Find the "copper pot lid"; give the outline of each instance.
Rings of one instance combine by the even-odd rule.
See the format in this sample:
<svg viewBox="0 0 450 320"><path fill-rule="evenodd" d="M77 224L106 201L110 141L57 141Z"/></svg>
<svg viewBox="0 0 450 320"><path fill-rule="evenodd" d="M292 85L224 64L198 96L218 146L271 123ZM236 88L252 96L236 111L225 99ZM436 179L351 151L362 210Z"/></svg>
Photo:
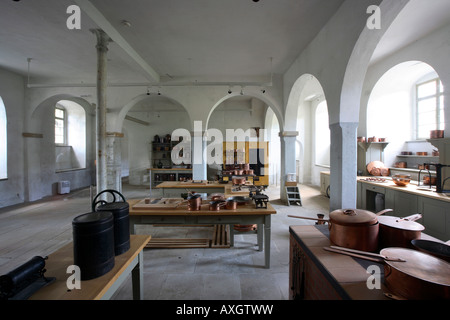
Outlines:
<svg viewBox="0 0 450 320"><path fill-rule="evenodd" d="M377 215L369 211L364 210L352 209L344 209L340 210L337 210L330 213L330 219L332 223L334 223L345 226L370 226L375 224L378 222Z"/></svg>
<svg viewBox="0 0 450 320"><path fill-rule="evenodd" d="M386 226L408 231L421 231L426 230L424 226L418 223L413 221L409 221L401 220L401 219L397 217L387 216L379 216L378 219L379 223Z"/></svg>
<svg viewBox="0 0 450 320"><path fill-rule="evenodd" d="M445 261L424 253L415 250L402 248L385 248L380 253L381 255L399 258L406 260L406 262L400 262L386 261L387 264L401 272L413 277L432 283L450 287L450 263L445 262Z"/></svg>

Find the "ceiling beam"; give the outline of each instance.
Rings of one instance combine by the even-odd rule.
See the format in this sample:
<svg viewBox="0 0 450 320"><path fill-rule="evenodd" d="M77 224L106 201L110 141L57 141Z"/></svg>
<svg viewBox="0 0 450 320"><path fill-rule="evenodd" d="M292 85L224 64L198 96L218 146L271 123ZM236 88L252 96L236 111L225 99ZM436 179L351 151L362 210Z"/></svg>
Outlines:
<svg viewBox="0 0 450 320"><path fill-rule="evenodd" d="M120 34L103 15L89 0L74 0L86 14L118 45L140 66L142 67L150 81L160 82L160 76L132 47Z"/></svg>

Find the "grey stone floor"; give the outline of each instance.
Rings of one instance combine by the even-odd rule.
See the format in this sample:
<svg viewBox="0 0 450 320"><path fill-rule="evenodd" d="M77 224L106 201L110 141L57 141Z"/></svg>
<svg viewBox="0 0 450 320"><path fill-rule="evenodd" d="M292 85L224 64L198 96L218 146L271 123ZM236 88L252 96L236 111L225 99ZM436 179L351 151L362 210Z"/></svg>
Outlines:
<svg viewBox="0 0 450 320"><path fill-rule="evenodd" d="M320 194L318 188L304 185L300 185L303 206L285 206L279 198L279 189L272 187L266 191L278 213L272 217L271 269L264 269L264 252L259 252L256 243L256 235L240 234L235 236L235 246L228 249L144 249L144 299L149 300L287 300L289 287L288 279L289 249L289 226L314 224L314 221L299 220L287 217L288 214L316 217L318 213L329 214L329 200ZM0 274L4 274L37 255L43 256L48 255L72 240L72 221L74 217L91 211L91 198L89 189L83 189L64 195L58 195L29 204L0 209ZM136 233L149 234L156 238L184 237L191 238L208 238L213 233L212 228L204 227L165 227L139 226ZM149 189L142 187L124 185L122 192L127 199L138 199L148 196ZM127 300L132 299L131 288L131 277L119 289L112 299Z"/></svg>

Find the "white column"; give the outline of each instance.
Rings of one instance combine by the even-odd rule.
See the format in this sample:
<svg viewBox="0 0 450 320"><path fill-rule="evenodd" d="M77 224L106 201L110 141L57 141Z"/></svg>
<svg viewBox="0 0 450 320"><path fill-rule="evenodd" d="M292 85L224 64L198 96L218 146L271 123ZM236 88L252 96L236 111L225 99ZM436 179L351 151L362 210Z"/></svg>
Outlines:
<svg viewBox="0 0 450 320"><path fill-rule="evenodd" d="M201 121L194 121L194 131L192 137L192 160L193 180L207 180L207 172L206 149L206 142L204 138L204 133Z"/></svg>
<svg viewBox="0 0 450 320"><path fill-rule="evenodd" d="M97 184L97 193L99 193L107 188L107 156L106 127L106 100L107 78L107 57L108 45L111 40L106 33L99 29L95 29L91 31L97 36L97 43L96 47L97 51L97 101L96 118L97 146L96 160L97 172L96 176Z"/></svg>
<svg viewBox="0 0 450 320"><path fill-rule="evenodd" d="M331 159L330 202L330 211L341 209L355 209L357 201L357 133L358 123L338 123L330 125L331 137Z"/></svg>
<svg viewBox="0 0 450 320"><path fill-rule="evenodd" d="M107 133L107 141L106 145L107 149L106 155L107 161L107 188L122 192L121 173L121 142L124 135L120 133Z"/></svg>

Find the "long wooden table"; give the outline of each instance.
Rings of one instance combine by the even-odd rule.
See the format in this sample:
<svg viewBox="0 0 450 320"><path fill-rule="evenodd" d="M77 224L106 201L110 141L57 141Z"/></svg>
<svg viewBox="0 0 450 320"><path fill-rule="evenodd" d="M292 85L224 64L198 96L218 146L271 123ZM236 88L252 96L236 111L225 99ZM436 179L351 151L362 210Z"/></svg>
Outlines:
<svg viewBox="0 0 450 320"><path fill-rule="evenodd" d="M54 282L42 288L31 296L29 300L103 300L110 299L114 293L127 278L130 272L132 276L133 296L134 301L143 299L143 249L149 241L151 237L147 235L130 235L130 248L127 252L115 257L115 263L113 269L107 273L94 279L81 281L81 288L69 290L67 286L67 279L72 275L67 273L67 268L74 264L73 259L73 243L70 243L53 253L49 255L46 261L46 269L45 276L57 278Z"/></svg>
<svg viewBox="0 0 450 320"><path fill-rule="evenodd" d="M265 268L270 268L271 219L271 216L277 213L270 203L268 203L267 209L261 208L255 208L255 204L250 204L239 206L237 210L226 210L214 211L204 210L208 207L203 205L201 211L188 211L186 205L173 209L136 209L132 207L142 200L128 200L129 205L130 229L130 234L135 234L135 226L140 224L159 225L157 224L170 225L230 225L230 242L233 247L233 225L249 225L254 224L258 225L257 234L259 250L265 252Z"/></svg>

